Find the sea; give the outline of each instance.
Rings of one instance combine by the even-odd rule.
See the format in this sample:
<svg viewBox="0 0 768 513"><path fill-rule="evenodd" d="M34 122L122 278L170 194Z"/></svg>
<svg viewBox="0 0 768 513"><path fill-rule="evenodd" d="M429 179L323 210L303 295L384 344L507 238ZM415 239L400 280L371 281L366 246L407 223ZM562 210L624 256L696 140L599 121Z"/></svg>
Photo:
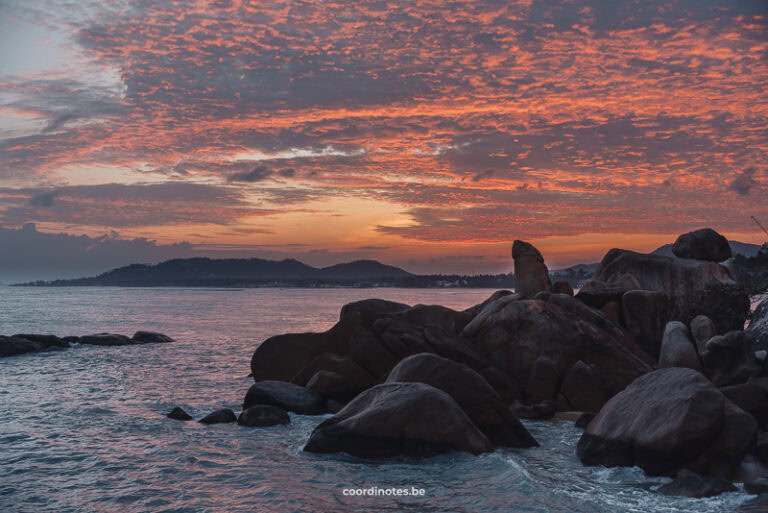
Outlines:
<svg viewBox="0 0 768 513"><path fill-rule="evenodd" d="M109 332L131 335L138 330L160 331L176 339L175 343L119 347L76 346L71 349L0 359L0 513L117 513L134 512L199 513L322 512L586 512L731 512L750 497L741 490L708 499L671 498L654 492L668 478L649 478L638 468L583 467L575 456L575 446L582 432L567 421L523 421L542 447L522 450L499 449L479 457L456 452L424 460L366 461L343 455L315 455L301 451L314 427L329 416L291 415L291 425L249 429L234 424L210 425L166 419L165 414L178 405L197 418L222 407L238 410L252 379L248 377L250 356L261 341L275 334L325 330L334 324L344 303L374 297L412 304L438 304L462 310L487 298L492 290L442 289L219 289L170 288L30 288L0 287L0 334L50 333L62 336ZM423 489L419 496L349 495L351 489Z"/></svg>

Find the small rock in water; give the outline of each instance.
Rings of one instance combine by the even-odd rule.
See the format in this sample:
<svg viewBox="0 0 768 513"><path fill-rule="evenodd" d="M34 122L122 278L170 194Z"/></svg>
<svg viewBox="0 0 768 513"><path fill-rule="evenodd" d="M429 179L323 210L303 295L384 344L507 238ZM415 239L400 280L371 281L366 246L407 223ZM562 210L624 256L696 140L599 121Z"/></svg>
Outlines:
<svg viewBox="0 0 768 513"><path fill-rule="evenodd" d="M256 405L248 408L241 413L237 420L238 425L250 427L266 427L281 424L290 424L290 417L285 411L277 407L269 405Z"/></svg>
<svg viewBox="0 0 768 513"><path fill-rule="evenodd" d="M186 411L179 407L174 407L171 412L167 414L167 417L171 419L184 421L193 420L193 417L189 415Z"/></svg>
<svg viewBox="0 0 768 513"><path fill-rule="evenodd" d="M675 479L670 483L664 485L657 490L661 495L689 497L696 498L713 497L726 492L737 491L737 489L731 482L726 479L721 477L717 477L705 480L693 472L685 471L681 471Z"/></svg>
<svg viewBox="0 0 768 513"><path fill-rule="evenodd" d="M768 477L764 476L753 481L744 483L744 487L747 492L751 494L757 495L768 492Z"/></svg>
<svg viewBox="0 0 768 513"><path fill-rule="evenodd" d="M166 343L175 341L170 337L160 333L148 331L138 331L133 335L132 340L138 343L144 344L149 343Z"/></svg>
<svg viewBox="0 0 768 513"><path fill-rule="evenodd" d="M198 422L205 424L227 423L236 422L237 418L232 410L228 408L224 408L213 412L203 418Z"/></svg>

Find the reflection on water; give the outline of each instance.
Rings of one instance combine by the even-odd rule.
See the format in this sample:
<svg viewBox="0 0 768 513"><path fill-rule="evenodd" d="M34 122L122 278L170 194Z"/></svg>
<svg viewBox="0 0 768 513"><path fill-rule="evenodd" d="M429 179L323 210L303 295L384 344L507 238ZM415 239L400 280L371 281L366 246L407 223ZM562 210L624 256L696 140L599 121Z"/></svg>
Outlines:
<svg viewBox="0 0 768 513"><path fill-rule="evenodd" d="M292 416L292 425L261 429L173 421L162 417L174 406L181 406L197 418L221 406L237 410L249 383L249 360L255 344L273 334L294 331L323 330L334 324L343 303L372 296L409 303L433 303L462 309L485 299L492 291L455 290L355 289L306 290L296 289L201 290L197 289L48 289L2 288L0 296L0 333L47 332L62 335L107 331L130 334L139 329L157 330L177 338L176 343L129 347L77 347L64 351L0 359L0 512L56 512L333 512L342 511L425 512L578 512L675 511L727 512L748 498L744 493L730 493L716 499L675 499L656 495L648 488L664 481L646 478L638 469L583 468L573 454L580 432L565 422L531 422L526 424L543 447L525 450L501 450L478 457L461 454L444 455L422 462L366 462L347 457L305 454L301 450L313 427L325 417ZM341 495L344 488L372 487L418 487L426 489L425 498L351 497Z"/></svg>

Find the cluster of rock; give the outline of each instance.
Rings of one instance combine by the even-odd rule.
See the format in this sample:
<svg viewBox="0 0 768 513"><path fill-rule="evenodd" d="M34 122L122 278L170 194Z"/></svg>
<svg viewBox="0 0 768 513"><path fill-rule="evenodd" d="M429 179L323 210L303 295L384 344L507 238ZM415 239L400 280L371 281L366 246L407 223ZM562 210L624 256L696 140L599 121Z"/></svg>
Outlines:
<svg viewBox="0 0 768 513"><path fill-rule="evenodd" d="M68 348L75 344L107 346L114 346L137 345L153 343L164 343L173 342L172 338L160 333L148 331L138 331L131 337L119 334L103 333L81 336L72 336L60 337L53 335L31 334L19 334L8 336L0 336L0 357L14 356L29 353L35 353Z"/></svg>
<svg viewBox="0 0 768 513"><path fill-rule="evenodd" d="M345 304L338 322L326 332L278 335L257 346L250 363L254 382L245 396L241 418L251 409L268 407L305 415L334 414L316 427L303 449L318 453L343 452L363 458L422 457L455 450L478 454L500 447L524 448L539 445L518 419L558 415L576 418L585 431L576 451L586 465L638 465L651 475L679 475L679 480L659 492L705 496L730 489L730 479L743 478L748 466L751 480L768 466L768 395L766 351L754 351L755 330L764 335L768 320L753 319L749 330L744 331L750 300L720 261L730 255L726 240L711 229L680 236L674 247L675 258L611 249L592 280L576 295L567 283L551 282L541 254L529 243L514 241L516 292L498 291L487 300L462 312L435 305L409 305L374 299ZM768 305L757 310L768 318Z"/></svg>
<svg viewBox="0 0 768 513"><path fill-rule="evenodd" d="M248 427L267 427L277 425L284 425L290 423L290 418L284 410L270 405L256 405L244 409L238 417L230 408L225 408L217 410L201 418L198 422L205 424L220 424L237 422L240 425ZM180 407L175 407L166 416L174 420L187 421L195 419Z"/></svg>

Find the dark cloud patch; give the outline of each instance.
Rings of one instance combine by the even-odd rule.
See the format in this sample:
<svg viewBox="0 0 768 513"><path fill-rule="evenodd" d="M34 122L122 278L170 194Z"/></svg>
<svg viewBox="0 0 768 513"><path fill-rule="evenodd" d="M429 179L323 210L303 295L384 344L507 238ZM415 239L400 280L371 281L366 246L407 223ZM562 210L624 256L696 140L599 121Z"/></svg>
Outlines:
<svg viewBox="0 0 768 513"><path fill-rule="evenodd" d="M55 190L53 191L40 193L29 198L29 204L33 206L44 207L48 207L52 206L55 198L59 195L60 191Z"/></svg>
<svg viewBox="0 0 768 513"><path fill-rule="evenodd" d="M234 188L182 182L167 182L152 184L108 184L88 186L68 186L57 189L54 197L50 191L32 188L22 189L0 188L0 223L7 225L19 225L30 222L64 223L83 226L106 227L162 226L180 224L206 224L229 225L247 217L277 214L284 212L256 207L244 199L241 192Z"/></svg>
<svg viewBox="0 0 768 513"><path fill-rule="evenodd" d="M759 182L755 177L757 173L757 169L753 167L750 167L739 173L737 173L730 183L730 189L743 196L749 194L752 189L758 186Z"/></svg>
<svg viewBox="0 0 768 513"><path fill-rule="evenodd" d="M228 182L242 182L253 183L265 180L271 176L272 172L264 165L260 165L251 170L251 171L236 173L228 177Z"/></svg>
<svg viewBox="0 0 768 513"><path fill-rule="evenodd" d="M372 251L381 251L391 249L391 247L389 246L376 246L371 245L367 246L362 246L355 248L359 250Z"/></svg>

